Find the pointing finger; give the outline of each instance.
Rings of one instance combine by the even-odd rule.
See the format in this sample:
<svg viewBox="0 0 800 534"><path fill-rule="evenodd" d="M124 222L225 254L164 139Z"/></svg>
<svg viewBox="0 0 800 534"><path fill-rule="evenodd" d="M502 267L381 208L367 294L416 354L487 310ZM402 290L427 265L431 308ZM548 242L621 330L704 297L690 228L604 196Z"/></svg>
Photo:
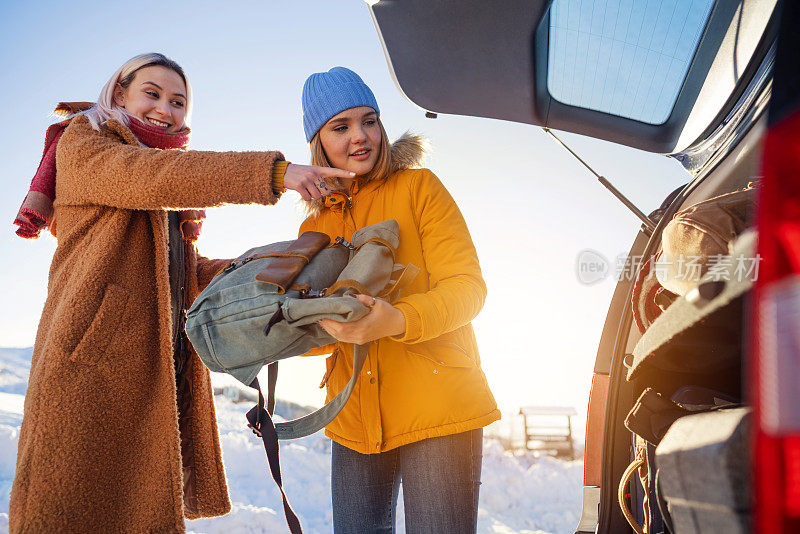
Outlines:
<svg viewBox="0 0 800 534"><path fill-rule="evenodd" d="M339 178L343 178L347 179L355 177L356 174L353 172L343 170L335 168L321 168L320 175L326 178L331 177Z"/></svg>

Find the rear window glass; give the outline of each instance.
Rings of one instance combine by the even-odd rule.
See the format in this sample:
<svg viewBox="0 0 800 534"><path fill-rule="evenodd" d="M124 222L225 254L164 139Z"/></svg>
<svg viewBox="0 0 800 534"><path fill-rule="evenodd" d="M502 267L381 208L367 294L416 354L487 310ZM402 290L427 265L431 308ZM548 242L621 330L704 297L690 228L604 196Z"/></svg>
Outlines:
<svg viewBox="0 0 800 534"><path fill-rule="evenodd" d="M566 104L595 110L652 124L661 124L667 120L683 83L715 0L554 0L550 15L549 52L547 85L552 97Z"/></svg>

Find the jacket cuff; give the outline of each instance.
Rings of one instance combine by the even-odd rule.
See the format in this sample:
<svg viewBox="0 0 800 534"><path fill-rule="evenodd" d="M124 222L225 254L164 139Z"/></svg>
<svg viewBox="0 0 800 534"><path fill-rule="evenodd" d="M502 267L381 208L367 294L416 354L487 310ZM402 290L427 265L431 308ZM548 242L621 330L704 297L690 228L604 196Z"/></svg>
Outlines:
<svg viewBox="0 0 800 534"><path fill-rule="evenodd" d="M287 190L284 186L284 176L287 168L290 162L283 160L273 162L271 175L272 181L272 188L275 195L280 195Z"/></svg>
<svg viewBox="0 0 800 534"><path fill-rule="evenodd" d="M406 329L404 333L398 336L392 336L391 339L401 343L415 343L422 335L422 321L420 316L416 309L411 304L400 302L393 306L398 309L403 313L406 323Z"/></svg>

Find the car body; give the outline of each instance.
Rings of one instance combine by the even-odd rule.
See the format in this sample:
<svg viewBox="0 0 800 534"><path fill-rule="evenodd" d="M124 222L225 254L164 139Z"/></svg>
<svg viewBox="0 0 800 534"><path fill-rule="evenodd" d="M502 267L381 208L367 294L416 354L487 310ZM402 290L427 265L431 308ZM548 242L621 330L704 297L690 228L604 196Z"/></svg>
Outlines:
<svg viewBox="0 0 800 534"><path fill-rule="evenodd" d="M662 251L662 231L679 210L738 189L762 177L763 148L777 122L798 109L797 28L800 12L794 3L775 0L677 0L655 3L644 1L512 0L501 3L474 1L385 0L369 4L394 80L407 98L428 112L495 118L581 134L677 158L686 170L686 184L670 194L633 239L628 259L653 257ZM800 362L790 341L799 329L758 326L754 309L762 294L788 295L777 288L761 293L759 279L737 293L725 334L705 328L701 340L710 354L731 346L727 367L701 372L690 366L671 370L645 366L639 374L630 370L633 353L644 337L634 319L636 276L619 280L610 304L593 371L585 439L583 512L576 533L615 533L633 531L619 503L623 501L636 523L648 523L648 532L750 531L752 502L758 532L800 532L800 466L797 442L800 430L798 411L791 408L795 388L764 381L773 375L759 370L770 347L782 340L788 351L771 350L769 363L800 379ZM730 455L731 472L699 466L684 483L717 480L741 489L735 499L712 486L696 500L687 493L675 495L668 508L654 511L659 520L644 513L643 486L635 478L619 487L624 473L634 458L635 436L624 424L644 389L655 388L671 399L686 385L709 388L742 409L735 423L745 451L730 452L734 440L730 431L712 439L713 431L693 431L702 435L670 436L671 452L662 447L664 475L671 457L702 459L711 446ZM764 429L763 399L784 407L771 427ZM632 68L642 70L635 91L620 81ZM631 41L622 17L641 23ZM733 410L703 410L719 415L731 425ZM767 268L779 253L773 251L762 258ZM778 160L797 147L774 151ZM573 87L592 79L584 92ZM694 445L695 436L714 442ZM771 282L792 275L789 268ZM602 85L595 84L600 72L606 78ZM697 322L701 329L710 323L704 318ZM670 518L669 510L688 519ZM762 214L772 207L761 203Z"/></svg>

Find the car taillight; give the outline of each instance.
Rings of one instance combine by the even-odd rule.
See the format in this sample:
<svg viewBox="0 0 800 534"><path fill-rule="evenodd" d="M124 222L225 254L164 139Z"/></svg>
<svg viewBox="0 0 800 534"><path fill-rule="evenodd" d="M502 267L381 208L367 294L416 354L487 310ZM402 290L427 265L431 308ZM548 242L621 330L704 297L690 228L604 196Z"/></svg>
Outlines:
<svg viewBox="0 0 800 534"><path fill-rule="evenodd" d="M753 376L755 380L753 397L756 419L753 465L755 507L757 532L775 534L800 532L800 275L791 274L771 283L757 284L756 315ZM794 245L800 252L800 239ZM774 257L772 263L779 263Z"/></svg>
<svg viewBox="0 0 800 534"><path fill-rule="evenodd" d="M769 118L770 127L765 142L762 183L758 211L759 252L760 262L751 317L751 356L749 360L749 388L755 416L753 463L754 530L759 534L786 534L800 532L800 93L800 65L795 57L800 41L797 28L800 23L800 2L783 2Z"/></svg>
<svg viewBox="0 0 800 534"><path fill-rule="evenodd" d="M787 437L784 442L785 448L785 454L784 458L787 464L787 479L786 486L787 490L786 501L787 510L792 517L800 517L800 436Z"/></svg>

